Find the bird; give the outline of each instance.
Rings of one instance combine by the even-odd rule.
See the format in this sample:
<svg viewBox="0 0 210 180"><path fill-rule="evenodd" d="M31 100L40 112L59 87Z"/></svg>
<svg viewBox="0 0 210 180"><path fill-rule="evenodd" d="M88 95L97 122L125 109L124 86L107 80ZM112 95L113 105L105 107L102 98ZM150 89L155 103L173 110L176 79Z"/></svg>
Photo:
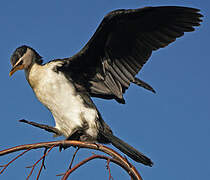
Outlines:
<svg viewBox="0 0 210 180"><path fill-rule="evenodd" d="M71 57L60 59L53 59L47 63L43 63L43 59L35 49L26 45L19 46L13 53L10 60L13 67L9 73L10 77L18 70L24 70L26 78L38 99L46 108L50 110L55 121L55 127L67 140L77 140L85 142L89 142L107 144L111 144L135 161L151 167L153 164L152 160L130 145L114 135L110 127L106 124L91 97L100 98L110 100L115 100L119 103L124 104L125 102L123 95L129 87L131 83L135 84L153 92L156 92L150 85L136 77L138 73L150 57L154 51L167 46L185 33L194 31L196 26L201 24L203 15L201 14L199 9L179 6L153 6L134 9L120 9L112 11L105 16L101 22L93 35L80 51Z"/></svg>

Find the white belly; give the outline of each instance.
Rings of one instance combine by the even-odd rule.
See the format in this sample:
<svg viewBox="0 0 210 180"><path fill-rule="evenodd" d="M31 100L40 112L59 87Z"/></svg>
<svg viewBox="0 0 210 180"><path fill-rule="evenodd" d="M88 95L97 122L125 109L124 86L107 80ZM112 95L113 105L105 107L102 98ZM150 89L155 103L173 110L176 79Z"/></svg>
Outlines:
<svg viewBox="0 0 210 180"><path fill-rule="evenodd" d="M64 136L69 137L73 132L79 128L82 128L84 124L84 119L89 127L85 132L94 139L97 137L97 133L96 120L98 116L96 109L86 107L83 102L83 100L80 95L76 93L75 87L71 84L69 80L68 81L62 73L57 73L49 68L44 72L44 74L37 84L33 89L37 97L52 113L56 123L56 128L62 132Z"/></svg>

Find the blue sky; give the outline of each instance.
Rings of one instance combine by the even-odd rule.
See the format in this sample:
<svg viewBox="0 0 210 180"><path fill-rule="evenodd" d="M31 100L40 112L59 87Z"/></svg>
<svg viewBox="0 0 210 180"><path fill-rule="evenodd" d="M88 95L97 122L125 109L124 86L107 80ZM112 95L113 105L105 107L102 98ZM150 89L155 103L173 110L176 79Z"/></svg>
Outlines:
<svg viewBox="0 0 210 180"><path fill-rule="evenodd" d="M170 5L178 5L199 8L205 16L202 25L194 32L186 34L168 47L155 52L138 76L153 86L157 93L153 94L145 90L132 85L125 95L127 103L123 105L118 104L114 101L107 101L99 99L94 100L104 119L112 128L115 134L153 159L154 166L150 168L131 161L140 172L144 180L165 179L175 180L180 179L186 180L209 179L210 175L209 141L210 135L210 95L209 70L210 62L209 58L210 2L194 0L189 1L171 0L106 0L72 1L38 0L31 2L25 0L17 1L0 1L0 35L1 39L0 44L1 54L0 52L1 65L0 78L1 82L0 95L0 111L1 115L0 138L0 150L16 145L55 140L52 135L42 130L19 123L19 119L25 119L47 124L54 125L54 121L49 111L42 105L38 101L27 83L23 72L16 72L13 77L9 79L9 71L11 67L9 60L12 53L17 47L24 44L29 45L36 49L46 62L52 59L73 56L90 38L106 13L119 8L137 8L147 6ZM42 172L41 179L60 179L54 175L64 172L68 165L74 150L73 148L60 153L55 148L47 158L46 163L47 169ZM41 157L42 150L30 152L12 165L8 169L0 178L5 180L14 179L25 179L30 170L24 168L32 164ZM105 167L106 161L94 160L71 175L71 179L108 179L108 173ZM115 165L111 165L111 171L114 178L123 180L129 178L126 173ZM81 150L77 157L77 161L90 156L92 151ZM0 164L7 162L12 156L1 157Z"/></svg>

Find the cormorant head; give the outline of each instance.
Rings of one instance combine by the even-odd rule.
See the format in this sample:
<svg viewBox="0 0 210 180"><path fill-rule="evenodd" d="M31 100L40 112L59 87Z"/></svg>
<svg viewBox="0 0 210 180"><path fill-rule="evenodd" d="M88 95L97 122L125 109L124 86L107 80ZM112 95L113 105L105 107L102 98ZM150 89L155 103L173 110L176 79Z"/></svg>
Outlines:
<svg viewBox="0 0 210 180"><path fill-rule="evenodd" d="M35 63L42 64L42 57L32 48L28 46L24 45L22 46L17 48L12 55L10 61L11 59L12 68L9 74L11 76L18 70L27 69L33 65Z"/></svg>

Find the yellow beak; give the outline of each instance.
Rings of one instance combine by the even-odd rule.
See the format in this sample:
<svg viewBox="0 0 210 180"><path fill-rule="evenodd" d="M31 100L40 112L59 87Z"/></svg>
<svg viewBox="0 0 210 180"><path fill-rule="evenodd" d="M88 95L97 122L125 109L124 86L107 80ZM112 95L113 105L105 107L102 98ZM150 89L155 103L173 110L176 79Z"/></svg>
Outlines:
<svg viewBox="0 0 210 180"><path fill-rule="evenodd" d="M16 71L24 69L24 66L22 65L16 65L18 66L14 66L9 73L9 76L12 76Z"/></svg>

